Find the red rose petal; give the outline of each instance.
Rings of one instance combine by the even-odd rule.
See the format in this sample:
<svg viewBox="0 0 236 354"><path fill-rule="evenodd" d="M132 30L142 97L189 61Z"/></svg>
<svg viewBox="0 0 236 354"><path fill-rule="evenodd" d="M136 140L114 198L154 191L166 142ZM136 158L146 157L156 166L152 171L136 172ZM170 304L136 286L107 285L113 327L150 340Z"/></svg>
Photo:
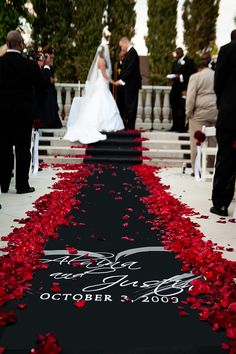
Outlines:
<svg viewBox="0 0 236 354"><path fill-rule="evenodd" d="M18 309L23 310L27 308L29 306L27 304L23 303L19 303L17 306Z"/></svg>
<svg viewBox="0 0 236 354"><path fill-rule="evenodd" d="M70 264L74 267L82 267L82 263L81 262L77 262L75 261Z"/></svg>
<svg viewBox="0 0 236 354"><path fill-rule="evenodd" d="M236 313L236 302L234 302L230 304L228 308L229 311L233 313Z"/></svg>
<svg viewBox="0 0 236 354"><path fill-rule="evenodd" d="M123 236L122 238L121 236L121 239L129 241L134 241L135 239L131 237L127 236Z"/></svg>
<svg viewBox="0 0 236 354"><path fill-rule="evenodd" d="M75 306L78 308L82 308L86 305L86 301L84 300L79 300L75 302L74 305Z"/></svg>
<svg viewBox="0 0 236 354"><path fill-rule="evenodd" d="M53 285L51 289L52 292L55 293L61 292L61 288L59 283L57 282L53 282Z"/></svg>
<svg viewBox="0 0 236 354"><path fill-rule="evenodd" d="M123 220L127 220L131 217L127 214L123 216L122 218Z"/></svg>
<svg viewBox="0 0 236 354"><path fill-rule="evenodd" d="M226 334L227 338L234 340L236 340L236 326L234 327L230 327L232 328L227 329Z"/></svg>
<svg viewBox="0 0 236 354"><path fill-rule="evenodd" d="M226 251L231 252L235 251L234 250L234 248L230 247L226 248Z"/></svg>
<svg viewBox="0 0 236 354"><path fill-rule="evenodd" d="M47 335L38 335L38 339L37 340L38 344L37 348L32 348L30 351L30 353L35 354L42 354L47 353L54 354L58 354L62 352L62 347L60 346L59 345L57 340L54 334L50 333L45 334Z"/></svg>
<svg viewBox="0 0 236 354"><path fill-rule="evenodd" d="M3 326L15 323L17 320L15 313L11 311L7 311L9 312L0 312L0 326Z"/></svg>
<svg viewBox="0 0 236 354"><path fill-rule="evenodd" d="M78 251L76 251L78 250L72 247L66 247L66 250L71 254L77 254Z"/></svg>

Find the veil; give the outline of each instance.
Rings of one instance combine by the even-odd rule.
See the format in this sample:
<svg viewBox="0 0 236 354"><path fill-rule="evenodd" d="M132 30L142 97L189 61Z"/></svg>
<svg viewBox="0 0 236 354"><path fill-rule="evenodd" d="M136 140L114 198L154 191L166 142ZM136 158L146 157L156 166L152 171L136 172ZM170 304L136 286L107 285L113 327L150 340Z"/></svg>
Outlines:
<svg viewBox="0 0 236 354"><path fill-rule="evenodd" d="M7 49L7 45L5 44L1 46L0 49L0 56L4 55L6 53Z"/></svg>
<svg viewBox="0 0 236 354"><path fill-rule="evenodd" d="M91 92L93 88L95 82L98 76L98 61L100 57L99 53L103 50L104 50L104 58L106 65L107 74L108 74L110 78L112 74L111 60L110 59L109 48L107 42L105 38L102 38L102 40L96 51L96 53L92 63L89 71L88 74L85 85L85 95L88 96Z"/></svg>

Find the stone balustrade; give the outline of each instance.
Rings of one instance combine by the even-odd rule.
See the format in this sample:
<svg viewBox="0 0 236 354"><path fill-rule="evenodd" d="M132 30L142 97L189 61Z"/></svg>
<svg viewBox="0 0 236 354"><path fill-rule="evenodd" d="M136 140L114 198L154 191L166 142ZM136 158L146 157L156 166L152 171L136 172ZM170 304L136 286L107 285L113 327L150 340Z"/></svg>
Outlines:
<svg viewBox="0 0 236 354"><path fill-rule="evenodd" d="M169 97L171 86L147 86L145 84L139 92L138 108L137 112L136 129L157 130L168 129L171 125L171 113ZM61 120L66 122L72 101L75 96L82 96L84 91L84 84L62 83L57 83L56 86L58 103L60 111Z"/></svg>

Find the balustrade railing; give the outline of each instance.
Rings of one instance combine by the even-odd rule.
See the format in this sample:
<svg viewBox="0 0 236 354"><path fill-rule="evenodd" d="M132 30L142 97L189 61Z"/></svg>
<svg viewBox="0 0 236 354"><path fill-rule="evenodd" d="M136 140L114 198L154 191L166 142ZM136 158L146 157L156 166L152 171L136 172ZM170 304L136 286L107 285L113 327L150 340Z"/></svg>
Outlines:
<svg viewBox="0 0 236 354"><path fill-rule="evenodd" d="M168 129L171 125L171 113L169 97L171 86L146 86L145 84L139 92L136 126L137 129L154 130ZM57 98L60 111L60 114L62 121L66 121L69 113L71 104L75 96L83 96L84 88L85 84L61 83L56 83L57 94Z"/></svg>

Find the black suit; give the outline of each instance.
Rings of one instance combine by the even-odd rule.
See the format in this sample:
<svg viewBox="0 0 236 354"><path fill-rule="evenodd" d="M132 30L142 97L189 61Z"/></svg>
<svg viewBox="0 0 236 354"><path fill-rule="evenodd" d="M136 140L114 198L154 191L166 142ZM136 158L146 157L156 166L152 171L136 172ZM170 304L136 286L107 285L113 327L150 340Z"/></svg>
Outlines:
<svg viewBox="0 0 236 354"><path fill-rule="evenodd" d="M30 150L31 144L32 122L33 122L32 111L33 97L35 90L42 89L44 84L40 68L34 61L25 58L18 52L8 52L0 58L0 147L0 183L2 191L7 192L9 187L12 171L12 162L11 157L13 153L13 146L15 146L16 166L16 190L24 190L29 188L28 177L31 158Z"/></svg>
<svg viewBox="0 0 236 354"><path fill-rule="evenodd" d="M135 49L132 47L127 53L123 61L122 67L121 80L126 84L123 86L124 92L124 116L122 117L124 122L125 128L129 130L135 130L135 124L137 112L138 96L139 90L141 87L141 78L139 62L139 57Z"/></svg>
<svg viewBox="0 0 236 354"><path fill-rule="evenodd" d="M181 61L177 60L173 62L172 69L172 74L176 74L179 76L173 80L172 88L170 94L170 103L172 111L172 126L171 130L180 132L185 130L185 98L182 97L182 93L187 90L187 87L190 76L195 72L194 64L193 60L188 57L189 56L184 56Z"/></svg>
<svg viewBox="0 0 236 354"><path fill-rule="evenodd" d="M42 128L62 128L62 124L59 115L59 107L57 101L57 92L55 86L55 84L51 82L51 78L55 79L54 78L54 69L53 67L45 66L42 71L45 81L49 83L46 91L45 98L45 99L41 107L41 123Z"/></svg>
<svg viewBox="0 0 236 354"><path fill-rule="evenodd" d="M216 162L216 166L213 184L213 190L212 195L213 205L218 209L223 207L228 208L233 198L235 189L236 159L236 76L236 40L230 43L221 47L216 64L215 77L215 82L214 86L217 98L217 103L219 110L216 125L216 134L218 145L218 150Z"/></svg>
<svg viewBox="0 0 236 354"><path fill-rule="evenodd" d="M124 121L124 87L121 85L117 86L113 86L113 93L121 116ZM124 61L120 60L116 63L115 68L115 75L114 79L115 81L120 80L122 71L122 66L123 62Z"/></svg>

